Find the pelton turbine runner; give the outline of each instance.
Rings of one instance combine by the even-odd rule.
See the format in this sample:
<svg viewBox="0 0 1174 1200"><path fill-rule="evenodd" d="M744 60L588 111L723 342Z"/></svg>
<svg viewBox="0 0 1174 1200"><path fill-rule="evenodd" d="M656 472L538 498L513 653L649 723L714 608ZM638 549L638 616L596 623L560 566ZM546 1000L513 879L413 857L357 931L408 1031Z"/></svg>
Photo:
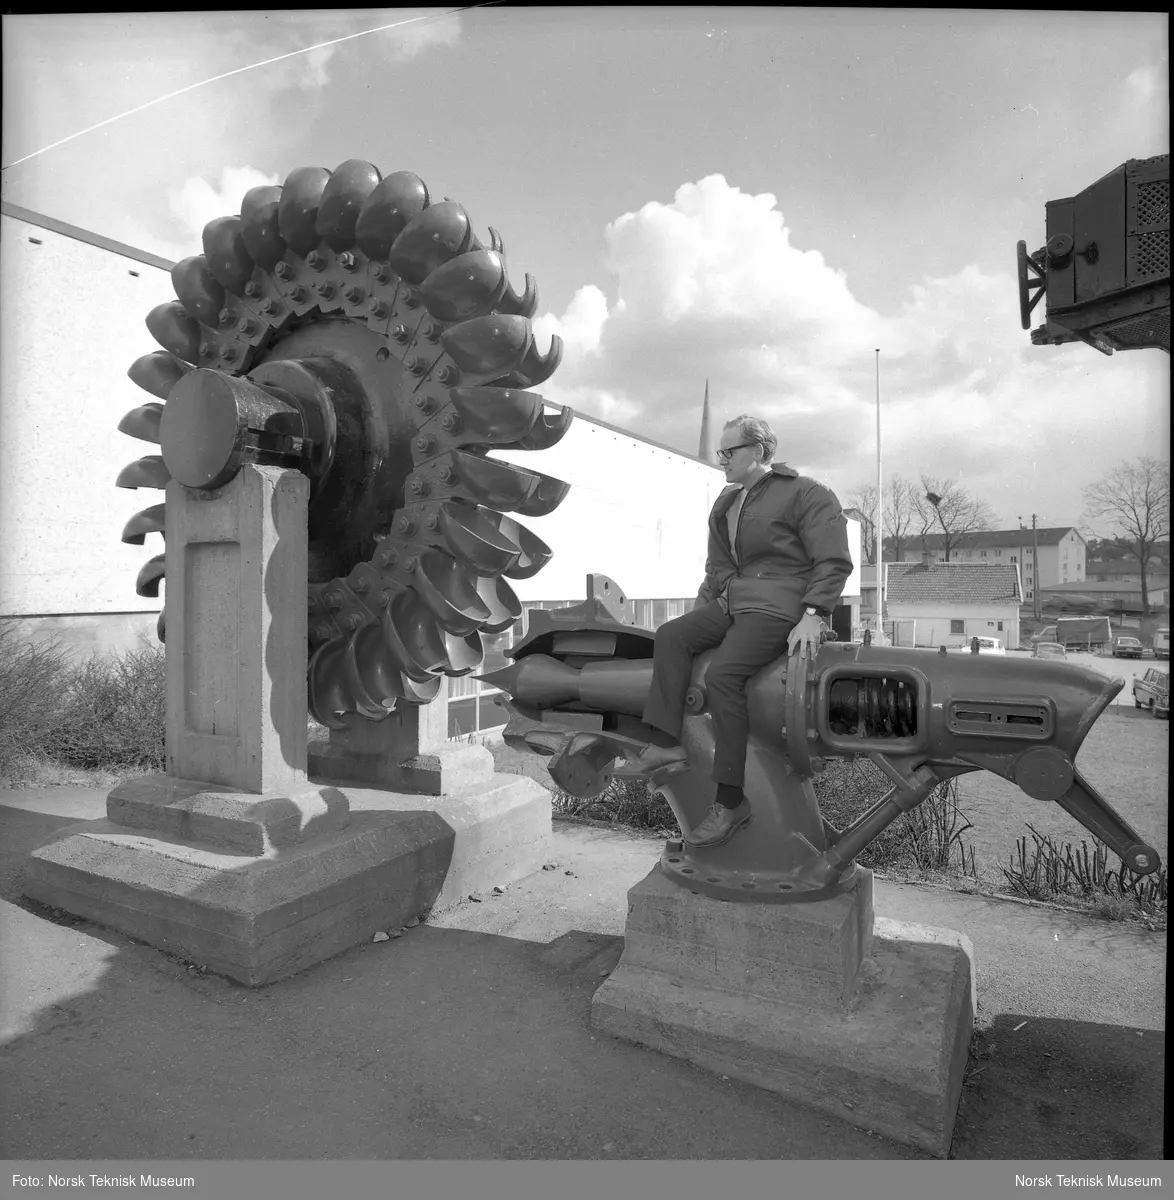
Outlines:
<svg viewBox="0 0 1174 1200"><path fill-rule="evenodd" d="M178 299L152 309L146 326L163 349L139 358L127 373L157 400L128 412L118 429L161 448L121 470L118 487L163 489L172 477L186 487L211 491L227 483L245 461L298 467L309 476L309 703L314 718L334 728L350 713L381 720L399 704L425 704L437 695L442 677L472 673L483 660L482 634L504 631L520 616L521 605L506 580L532 577L550 559L550 548L507 513L536 517L554 511L569 489L564 482L487 457L489 449L542 450L562 439L573 417L569 407L547 416L541 395L525 390L548 379L562 358L557 336L545 357L535 347L531 322L538 296L530 275L520 297L509 284L502 238L491 228L489 246L480 243L461 204L433 201L424 182L409 171L384 176L367 161L349 160L336 169L298 167L281 186L256 187L244 194L240 214L216 219L203 229L203 253L177 263L171 274ZM165 533L164 503L132 516L121 539L141 546L147 533ZM144 564L136 583L139 596L157 596L166 558L162 553Z"/></svg>

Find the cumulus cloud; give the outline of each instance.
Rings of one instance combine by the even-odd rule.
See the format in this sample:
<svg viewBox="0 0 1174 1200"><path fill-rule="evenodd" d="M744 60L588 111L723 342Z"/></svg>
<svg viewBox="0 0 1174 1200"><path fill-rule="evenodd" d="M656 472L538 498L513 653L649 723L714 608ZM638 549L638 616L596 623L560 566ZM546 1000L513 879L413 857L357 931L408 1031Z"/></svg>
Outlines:
<svg viewBox="0 0 1174 1200"><path fill-rule="evenodd" d="M172 257L180 258L200 252L202 232L206 224L215 218L239 213L241 201L247 191L254 187L280 183L279 177L246 165L237 167L229 166L222 169L218 183L211 183L201 176L187 178L179 187L168 190L168 202L175 225L175 245L191 247Z"/></svg>
<svg viewBox="0 0 1174 1200"><path fill-rule="evenodd" d="M1072 444L1065 449L1067 463L1095 479L1099 457L1108 451L1101 406L1113 395L1124 405L1152 388L1137 362L1090 363L1088 354L1032 346L1019 324L1016 280L966 265L947 278L924 278L884 314L855 299L847 276L817 251L797 246L773 195L746 194L717 174L679 187L671 204L652 202L613 221L605 230L606 265L615 282L612 301L597 286L582 287L561 316L548 312L534 322L540 346L554 332L565 340L564 365L542 388L545 397L691 453L696 451L705 378L718 424L744 411L770 419L780 436L780 456L845 492L875 476L875 348L880 346L885 476L896 470L914 479L920 472L959 479L1000 510L1024 504L1007 480L1021 485L1040 469L1057 478L1056 508L1079 508L1079 491L1055 464L1057 426ZM1130 437L1116 436L1117 449L1128 452ZM1075 511L1053 519L1076 519Z"/></svg>

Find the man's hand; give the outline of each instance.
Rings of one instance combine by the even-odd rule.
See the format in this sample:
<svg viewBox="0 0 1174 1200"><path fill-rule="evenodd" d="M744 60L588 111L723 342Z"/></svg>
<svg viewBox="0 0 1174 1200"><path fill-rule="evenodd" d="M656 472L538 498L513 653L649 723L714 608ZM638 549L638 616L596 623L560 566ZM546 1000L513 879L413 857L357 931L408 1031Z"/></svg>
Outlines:
<svg viewBox="0 0 1174 1200"><path fill-rule="evenodd" d="M823 622L819 616L804 614L791 631L788 638L788 654L793 654L798 650L800 657L814 658L819 648Z"/></svg>

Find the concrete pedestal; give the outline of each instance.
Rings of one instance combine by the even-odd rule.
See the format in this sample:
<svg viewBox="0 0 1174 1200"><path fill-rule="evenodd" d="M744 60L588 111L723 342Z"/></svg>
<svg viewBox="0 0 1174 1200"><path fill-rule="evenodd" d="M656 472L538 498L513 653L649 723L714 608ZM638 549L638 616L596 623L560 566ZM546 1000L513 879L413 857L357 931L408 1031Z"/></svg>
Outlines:
<svg viewBox="0 0 1174 1200"><path fill-rule="evenodd" d="M538 870L549 851L551 810L548 793L528 778L494 774L492 756L482 747L448 745L445 698L371 722L355 716L307 769L306 669L307 481L298 471L246 464L228 484L213 491L192 490L170 482L167 497L167 774L125 782L108 796L106 820L69 826L29 860L22 890L32 899L94 921L253 986L284 978L437 907L453 905L470 892L510 882Z"/></svg>
<svg viewBox="0 0 1174 1200"><path fill-rule="evenodd" d="M109 796L106 820L73 824L30 856L23 884L25 896L117 930L253 987L285 978L428 912L453 906L470 892L503 886L539 869L549 852L551 810L548 793L531 779L498 774L467 792L435 797L312 785L291 795L256 795L158 775L120 785Z"/></svg>
<svg viewBox="0 0 1174 1200"><path fill-rule="evenodd" d="M864 871L857 888L834 899L806 904L764 905L729 903L699 895L666 879L658 866L630 891L624 953L618 966L592 1000L593 1027L755 1085L943 1158L949 1152L976 1004L972 948L963 934L872 918L872 874Z"/></svg>

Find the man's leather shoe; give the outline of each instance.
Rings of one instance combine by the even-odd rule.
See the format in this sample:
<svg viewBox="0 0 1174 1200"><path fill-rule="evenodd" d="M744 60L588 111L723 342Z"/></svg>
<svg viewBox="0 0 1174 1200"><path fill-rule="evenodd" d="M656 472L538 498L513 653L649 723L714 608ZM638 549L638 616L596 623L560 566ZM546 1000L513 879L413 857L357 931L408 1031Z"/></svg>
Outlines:
<svg viewBox="0 0 1174 1200"><path fill-rule="evenodd" d="M752 811L748 800L744 798L741 804L732 809L714 802L710 812L702 822L683 838L685 844L692 848L705 848L720 845L730 838L751 819Z"/></svg>

